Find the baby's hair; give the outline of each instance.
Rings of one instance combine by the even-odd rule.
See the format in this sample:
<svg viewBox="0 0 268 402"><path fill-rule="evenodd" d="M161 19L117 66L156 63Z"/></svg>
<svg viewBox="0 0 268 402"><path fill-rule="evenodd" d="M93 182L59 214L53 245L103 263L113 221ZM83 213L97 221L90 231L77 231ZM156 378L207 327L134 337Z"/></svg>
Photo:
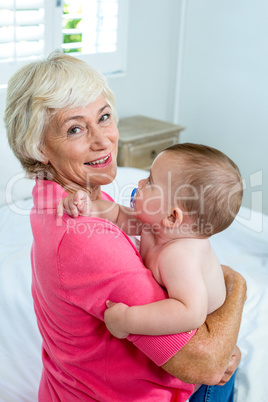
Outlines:
<svg viewBox="0 0 268 402"><path fill-rule="evenodd" d="M235 163L226 155L222 152L214 148L204 145L188 143L182 143L168 147L163 152L173 153L174 157L172 160L175 164L175 172L172 168L173 177L171 178L173 185L174 202L189 216L193 222L193 229L200 237L208 237L224 230L232 223L240 208L243 195L243 186L239 169Z"/></svg>

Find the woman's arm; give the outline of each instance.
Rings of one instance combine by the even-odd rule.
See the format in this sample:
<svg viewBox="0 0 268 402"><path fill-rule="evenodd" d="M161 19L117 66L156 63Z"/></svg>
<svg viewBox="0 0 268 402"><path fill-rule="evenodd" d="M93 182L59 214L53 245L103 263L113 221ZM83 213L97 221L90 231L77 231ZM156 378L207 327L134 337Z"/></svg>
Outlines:
<svg viewBox="0 0 268 402"><path fill-rule="evenodd" d="M228 267L224 266L223 267L227 293L226 300L223 306L208 316L204 324L198 330L191 340L161 367L167 372L185 382L190 383L217 384L226 381L232 374L240 362L240 353L236 346L237 339L240 326L243 308L246 298L246 281L240 274Z"/></svg>

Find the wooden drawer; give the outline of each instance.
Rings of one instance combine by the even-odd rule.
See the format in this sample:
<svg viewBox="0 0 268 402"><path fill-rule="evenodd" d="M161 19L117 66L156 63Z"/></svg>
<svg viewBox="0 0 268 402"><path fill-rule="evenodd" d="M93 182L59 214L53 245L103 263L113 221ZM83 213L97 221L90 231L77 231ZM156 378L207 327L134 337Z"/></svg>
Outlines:
<svg viewBox="0 0 268 402"><path fill-rule="evenodd" d="M133 167L142 168L140 169L150 170L152 162L159 153L165 148L176 143L177 141L177 137L172 137L165 139L156 141L144 144L136 145L129 145L128 156L128 165Z"/></svg>
<svg viewBox="0 0 268 402"><path fill-rule="evenodd" d="M145 116L140 116L135 116L124 118L119 120L118 128L119 130L118 155L117 161L119 166L129 166L149 170L154 159L164 148L179 142L180 133L184 128L184 127L167 122L149 118Z"/></svg>

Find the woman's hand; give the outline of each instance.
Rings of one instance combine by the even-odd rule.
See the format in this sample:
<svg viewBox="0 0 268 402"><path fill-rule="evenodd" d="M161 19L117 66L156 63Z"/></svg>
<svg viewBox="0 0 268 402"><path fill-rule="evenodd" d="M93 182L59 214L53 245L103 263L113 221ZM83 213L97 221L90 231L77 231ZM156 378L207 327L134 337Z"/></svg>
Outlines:
<svg viewBox="0 0 268 402"><path fill-rule="evenodd" d="M124 326L125 328L125 314L129 306L123 303L114 303L110 301L107 301L106 304L107 308L104 314L104 320L107 328L113 336L114 336L120 339L126 338L126 337L130 334L125 331Z"/></svg>
<svg viewBox="0 0 268 402"><path fill-rule="evenodd" d="M63 216L64 211L69 215L75 218L76 217L80 215L81 216L89 216L91 212L92 208L92 203L90 199L90 198L86 192L82 190L78 190L75 194L71 194L62 200L60 202L58 206L57 212L59 217Z"/></svg>
<svg viewBox="0 0 268 402"><path fill-rule="evenodd" d="M237 345L236 345L231 358L224 374L220 381L217 385L219 385L221 386L226 384L232 376L239 365L241 360L241 352Z"/></svg>

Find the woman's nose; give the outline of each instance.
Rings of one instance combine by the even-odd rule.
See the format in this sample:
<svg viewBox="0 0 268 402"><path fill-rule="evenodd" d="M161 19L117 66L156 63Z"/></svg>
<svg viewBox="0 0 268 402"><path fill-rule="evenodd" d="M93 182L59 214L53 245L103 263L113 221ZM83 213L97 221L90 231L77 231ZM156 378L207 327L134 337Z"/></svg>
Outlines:
<svg viewBox="0 0 268 402"><path fill-rule="evenodd" d="M110 141L108 137L101 129L97 128L95 128L95 129L91 131L90 141L90 145L93 150L97 150L104 149L108 148L110 144Z"/></svg>

